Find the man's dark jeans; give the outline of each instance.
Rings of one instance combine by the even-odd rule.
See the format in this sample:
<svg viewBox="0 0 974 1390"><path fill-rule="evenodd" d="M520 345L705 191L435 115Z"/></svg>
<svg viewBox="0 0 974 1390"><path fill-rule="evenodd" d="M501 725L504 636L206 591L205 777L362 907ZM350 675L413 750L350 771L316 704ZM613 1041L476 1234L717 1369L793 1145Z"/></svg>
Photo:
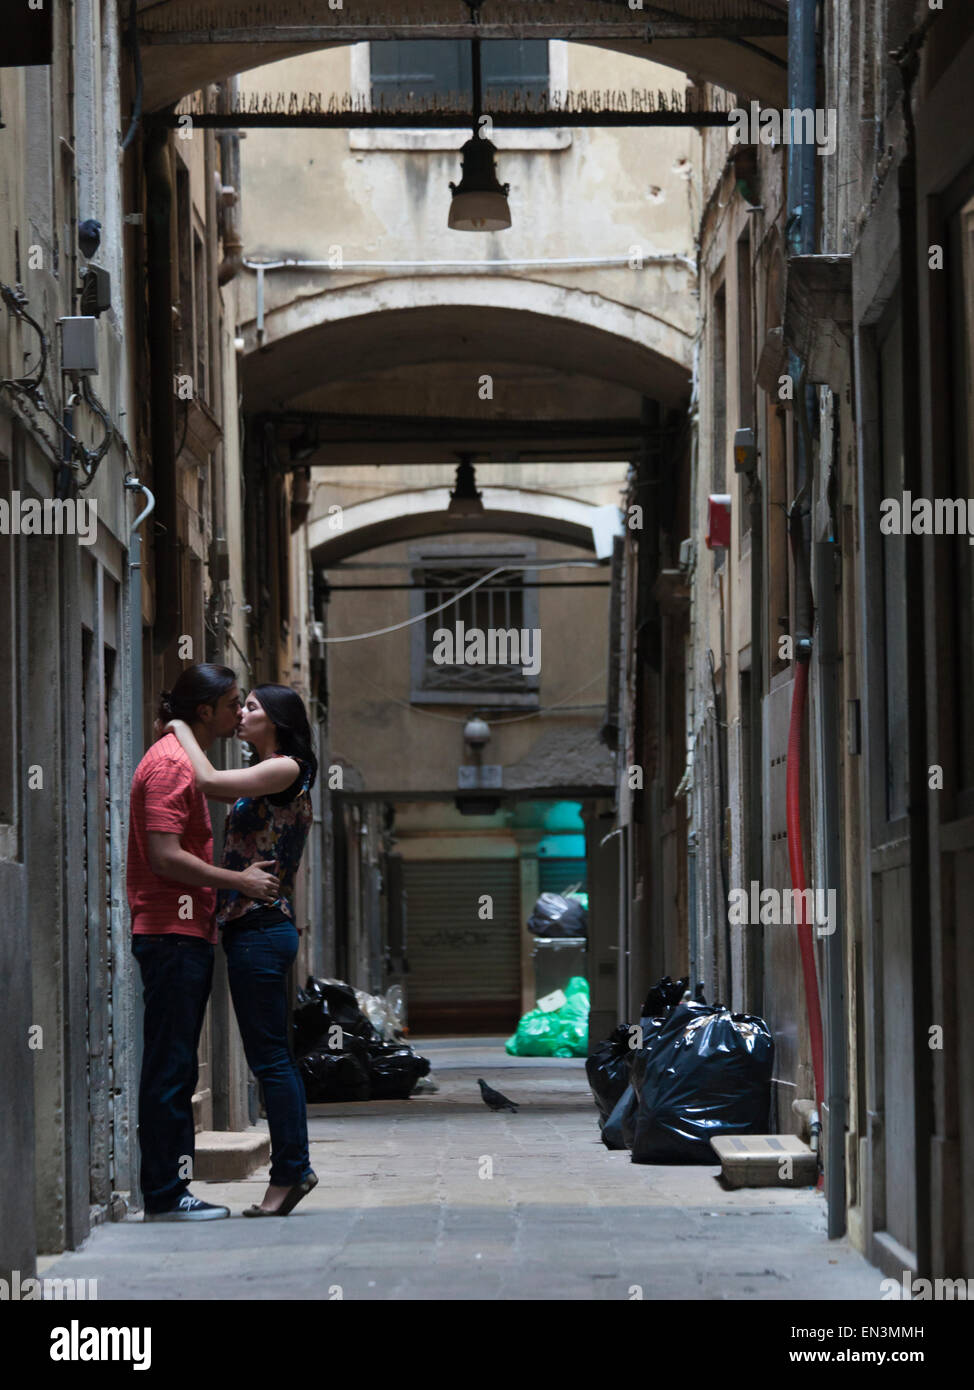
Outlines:
<svg viewBox="0 0 974 1390"><path fill-rule="evenodd" d="M141 1183L147 1212L154 1213L170 1208L188 1188L195 1154L192 1098L198 1079L198 1047L213 976L214 946L200 938L180 934L134 935L132 948L142 974L144 1004L144 1047L139 1096L139 1132L141 1151Z"/></svg>
<svg viewBox="0 0 974 1390"><path fill-rule="evenodd" d="M224 946L227 958L229 987L249 1067L262 1086L272 1145L270 1183L277 1186L294 1186L310 1173L304 1086L291 1052L287 980L298 950L298 932L293 923L282 916L276 922L264 912L253 917L266 925L229 925L224 931Z"/></svg>

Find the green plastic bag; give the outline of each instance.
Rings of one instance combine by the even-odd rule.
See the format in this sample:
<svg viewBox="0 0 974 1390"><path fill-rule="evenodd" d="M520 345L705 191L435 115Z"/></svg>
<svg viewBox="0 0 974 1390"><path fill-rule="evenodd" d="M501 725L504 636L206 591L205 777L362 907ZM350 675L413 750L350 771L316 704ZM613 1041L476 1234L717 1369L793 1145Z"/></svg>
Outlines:
<svg viewBox="0 0 974 1390"><path fill-rule="evenodd" d="M586 1056L588 1051L589 990L587 981L581 977L573 977L565 988L566 1001L559 1009L552 1011L532 1010L522 1016L515 1033L505 1044L507 1054L517 1056L548 1056L563 1057Z"/></svg>

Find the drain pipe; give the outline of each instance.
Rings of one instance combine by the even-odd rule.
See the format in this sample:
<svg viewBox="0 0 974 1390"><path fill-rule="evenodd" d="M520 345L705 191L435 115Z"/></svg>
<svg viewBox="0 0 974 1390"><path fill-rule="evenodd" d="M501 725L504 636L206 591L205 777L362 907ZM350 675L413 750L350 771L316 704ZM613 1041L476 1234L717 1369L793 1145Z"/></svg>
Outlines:
<svg viewBox="0 0 974 1390"><path fill-rule="evenodd" d="M218 283L221 287L233 280L243 267L243 243L240 224L241 207L240 136L238 131L225 131L218 134L221 159L220 196L222 215L222 239L224 255L218 270ZM239 80L234 76L221 91L221 106L225 111L234 110L238 106ZM223 201L225 194L228 198L230 188L233 192L233 201L228 204Z"/></svg>
<svg viewBox="0 0 974 1390"><path fill-rule="evenodd" d="M153 475L161 531L155 549L156 593L156 618L154 637L156 652L164 652L178 632L179 577L173 379L172 276L171 229L173 186L168 131L155 126L147 132L145 163L147 215L147 248L148 332L150 368L149 386Z"/></svg>
<svg viewBox="0 0 974 1390"><path fill-rule="evenodd" d="M140 530L141 525L155 508L155 497L148 487L136 478L128 476L123 484L127 490L143 493L147 500L145 506L130 526L128 552L128 636L130 656L131 706L131 766L134 772L144 753L142 617L142 550Z"/></svg>
<svg viewBox="0 0 974 1390"><path fill-rule="evenodd" d="M789 373L800 382L794 398L799 428L796 453L798 493L788 511L789 532L795 564L796 604L795 661L787 762L787 833L792 889L803 894L806 889L801 817L801 759L812 636L813 612L809 568L810 528L806 501L810 493L813 461L808 415L811 394L796 354L789 354ZM789 105L793 112L816 107L816 0L792 0L789 5L788 60ZM793 140L788 144L788 243L790 254L808 254L815 249L815 146ZM825 1094L822 1019L811 926L805 919L805 898L798 898L797 931L803 974L817 1109L820 1113Z"/></svg>
<svg viewBox="0 0 974 1390"><path fill-rule="evenodd" d="M934 1053L929 1046L928 1027L933 1014L933 953L930 892L934 868L931 860L929 830L927 673L933 654L925 615L923 540L910 535L905 542L907 643L913 659L907 663L907 717L910 873L910 959L913 989L913 1096L916 1252L916 1273L920 1278L933 1275L934 1235L932 1224L933 1164L931 1155L936 1129ZM904 485L915 496L930 495L925 486L921 413L915 385L921 374L920 250L919 227L926 214L917 189L917 140L912 103L914 86L919 76L920 52L935 16L932 12L894 56L901 75L905 150L898 172L902 323L902 413Z"/></svg>

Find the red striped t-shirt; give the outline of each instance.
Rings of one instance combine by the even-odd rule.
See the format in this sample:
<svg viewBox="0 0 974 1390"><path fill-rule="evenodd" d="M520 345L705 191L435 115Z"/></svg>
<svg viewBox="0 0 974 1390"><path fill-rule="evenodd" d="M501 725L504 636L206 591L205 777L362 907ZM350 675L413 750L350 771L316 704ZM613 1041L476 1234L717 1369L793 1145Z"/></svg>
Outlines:
<svg viewBox="0 0 974 1390"><path fill-rule="evenodd" d="M148 856L148 832L178 833L181 848L211 866L213 862L212 828L206 799L196 786L194 774L187 756L174 734L167 734L151 746L136 769L132 782L127 867L127 890L134 934L179 934L197 936L214 943L218 937L215 921L216 889L186 884L153 873Z"/></svg>

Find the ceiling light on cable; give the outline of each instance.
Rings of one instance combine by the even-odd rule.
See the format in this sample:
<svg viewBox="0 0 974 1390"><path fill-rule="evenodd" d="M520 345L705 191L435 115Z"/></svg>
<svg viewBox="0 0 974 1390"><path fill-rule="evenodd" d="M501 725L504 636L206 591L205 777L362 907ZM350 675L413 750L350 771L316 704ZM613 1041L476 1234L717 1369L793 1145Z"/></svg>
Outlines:
<svg viewBox="0 0 974 1390"><path fill-rule="evenodd" d="M511 215L507 197L509 185L498 182L496 171L496 148L484 135L480 125L482 110L480 40L471 40L473 84L473 133L461 150L461 179L459 184L450 183L452 195L447 227L455 230L472 231L489 231L500 230L511 226Z"/></svg>

